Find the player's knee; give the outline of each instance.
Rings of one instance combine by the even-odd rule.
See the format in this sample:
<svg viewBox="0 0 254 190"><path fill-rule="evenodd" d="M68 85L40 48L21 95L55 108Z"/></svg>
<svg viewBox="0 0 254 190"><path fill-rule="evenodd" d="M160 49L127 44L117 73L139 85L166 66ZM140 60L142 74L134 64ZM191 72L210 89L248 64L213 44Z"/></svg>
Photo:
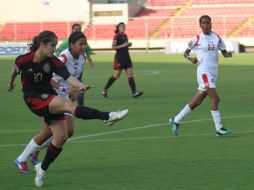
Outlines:
<svg viewBox="0 0 254 190"><path fill-rule="evenodd" d="M68 138L72 137L74 133L74 130L73 129L69 129L67 132L68 134Z"/></svg>
<svg viewBox="0 0 254 190"><path fill-rule="evenodd" d="M57 141L58 139L58 143L62 145L66 142L68 138L68 134L66 133L62 133L64 134L59 135Z"/></svg>
<svg viewBox="0 0 254 190"><path fill-rule="evenodd" d="M113 76L116 81L120 76L120 74L116 74Z"/></svg>
<svg viewBox="0 0 254 190"><path fill-rule="evenodd" d="M69 100L64 102L64 107L67 112L73 113L77 105L75 102Z"/></svg>

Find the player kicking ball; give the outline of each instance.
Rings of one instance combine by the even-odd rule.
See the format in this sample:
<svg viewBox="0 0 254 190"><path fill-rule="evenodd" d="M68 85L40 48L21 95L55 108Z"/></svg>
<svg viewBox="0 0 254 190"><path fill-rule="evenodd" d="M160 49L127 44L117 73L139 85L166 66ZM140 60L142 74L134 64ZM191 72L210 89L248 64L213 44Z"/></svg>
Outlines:
<svg viewBox="0 0 254 190"><path fill-rule="evenodd" d="M216 91L216 82L218 74L218 49L222 52L223 56L227 58L232 57L231 53L227 51L224 43L222 39L215 33L211 31L212 26L211 19L208 15L202 15L199 20L200 28L202 29L202 33L193 38L189 43L187 48L184 54L184 57L194 64L198 63L197 70L197 78L199 87L195 96L176 116L169 119L169 124L172 128L172 132L175 136L179 135L179 129L180 123L184 118L187 115L198 106L199 106L206 97L209 96L211 100L211 112L215 125L216 131L216 135L220 136L232 133L232 130L226 129L222 124L220 114L218 107L219 99L218 95ZM197 58L189 55L192 49L194 50L197 56Z"/></svg>

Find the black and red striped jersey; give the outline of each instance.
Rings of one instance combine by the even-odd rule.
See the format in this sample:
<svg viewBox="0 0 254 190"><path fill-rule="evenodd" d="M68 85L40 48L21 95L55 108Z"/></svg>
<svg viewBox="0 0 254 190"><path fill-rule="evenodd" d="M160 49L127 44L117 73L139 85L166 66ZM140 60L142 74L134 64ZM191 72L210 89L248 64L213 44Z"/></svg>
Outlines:
<svg viewBox="0 0 254 190"><path fill-rule="evenodd" d="M23 55L18 56L15 61L15 68L17 72L21 74L22 89L25 97L33 95L39 93L50 93L53 89L50 82L52 77L52 74L55 73L62 77L62 78L67 79L70 75L65 66L56 56L46 58L44 61L40 62L33 62L33 59L35 52L31 52Z"/></svg>
<svg viewBox="0 0 254 190"><path fill-rule="evenodd" d="M124 33L116 33L113 40L113 46L118 46L124 44L126 42L128 42L128 36ZM128 47L123 47L125 48L117 49L116 51L117 55L122 56L129 56L129 52Z"/></svg>

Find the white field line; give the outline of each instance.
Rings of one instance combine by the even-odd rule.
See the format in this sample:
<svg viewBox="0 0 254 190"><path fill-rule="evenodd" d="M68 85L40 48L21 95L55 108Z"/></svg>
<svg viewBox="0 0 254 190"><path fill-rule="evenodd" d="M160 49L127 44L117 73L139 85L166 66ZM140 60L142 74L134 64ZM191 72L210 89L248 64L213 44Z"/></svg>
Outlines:
<svg viewBox="0 0 254 190"><path fill-rule="evenodd" d="M146 137L136 138L116 139L107 139L97 140L77 141L74 140L78 140L83 139L91 137L102 136L119 133L127 131L131 131L149 128L154 127L165 126L169 124L167 123L163 123L165 124L155 124L142 126L131 128L118 130L107 132L92 134L83 136L75 137L72 138L67 141L70 143L77 143L94 142L98 142L117 141L129 141L136 140L155 139L174 138L185 137L204 136L216 135L213 133L198 134L186 135L182 135L178 137L175 137L171 136L171 133L169 136L157 137ZM241 115L239 116L231 116L221 118L223 119L232 119L245 118L249 118L254 117L254 115ZM3 147L13 147L24 146L27 144L0 144L0 148ZM198 122L209 121L213 119L199 119L197 120L191 120L183 122L181 123L193 123ZM235 132L234 133L242 134L240 133L253 133L254 131L250 130L247 131Z"/></svg>
<svg viewBox="0 0 254 190"><path fill-rule="evenodd" d="M164 126L168 125L168 123L165 123L161 124L155 124L142 126L131 128L117 130L106 132L93 134L81 136L71 138L67 141L72 141L81 139L86 138L99 136L103 136L111 134L119 133L129 131L138 130L147 128L156 127ZM221 118L223 119L232 119L243 118L247 118L254 117L254 115L242 115L240 116L231 116ZM213 119L209 118L211 119L203 119L191 120L182 122L183 124L186 123L202 122L205 121L210 121Z"/></svg>

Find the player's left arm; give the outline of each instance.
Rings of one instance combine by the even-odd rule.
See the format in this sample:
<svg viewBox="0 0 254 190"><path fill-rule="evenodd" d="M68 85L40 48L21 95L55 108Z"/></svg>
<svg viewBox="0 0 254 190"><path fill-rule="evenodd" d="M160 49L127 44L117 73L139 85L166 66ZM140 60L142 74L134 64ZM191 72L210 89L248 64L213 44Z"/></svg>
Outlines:
<svg viewBox="0 0 254 190"><path fill-rule="evenodd" d="M226 58L232 57L232 53L227 51L226 48L226 46L223 40L218 36L219 38L219 42L218 46L221 51L223 56Z"/></svg>
<svg viewBox="0 0 254 190"><path fill-rule="evenodd" d="M226 49L222 50L221 49L222 54L225 58L229 58L232 57L232 53L227 51Z"/></svg>

